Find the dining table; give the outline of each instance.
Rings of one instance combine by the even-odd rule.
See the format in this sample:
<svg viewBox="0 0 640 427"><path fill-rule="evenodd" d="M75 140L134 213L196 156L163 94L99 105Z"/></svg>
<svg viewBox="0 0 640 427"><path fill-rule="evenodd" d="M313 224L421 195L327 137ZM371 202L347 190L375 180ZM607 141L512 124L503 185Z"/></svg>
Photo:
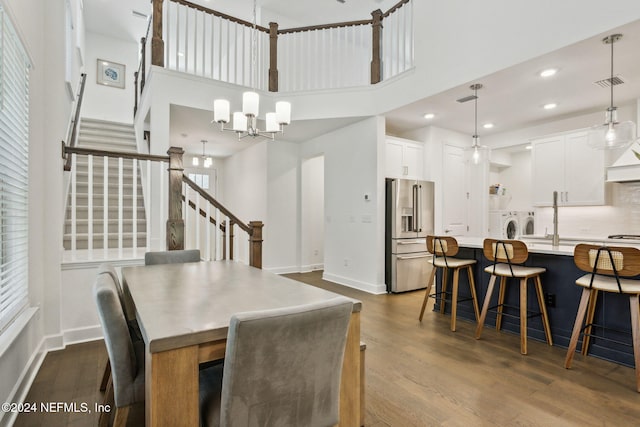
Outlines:
<svg viewBox="0 0 640 427"><path fill-rule="evenodd" d="M130 306L139 324L145 344L145 426L199 426L199 365L224 358L227 333L231 317L234 313L287 307L333 299L338 294L233 261L211 261L147 266L124 267L122 272L125 306ZM344 357L340 389L340 426L353 427L360 425L360 321L361 301L353 300L354 304L350 320Z"/></svg>

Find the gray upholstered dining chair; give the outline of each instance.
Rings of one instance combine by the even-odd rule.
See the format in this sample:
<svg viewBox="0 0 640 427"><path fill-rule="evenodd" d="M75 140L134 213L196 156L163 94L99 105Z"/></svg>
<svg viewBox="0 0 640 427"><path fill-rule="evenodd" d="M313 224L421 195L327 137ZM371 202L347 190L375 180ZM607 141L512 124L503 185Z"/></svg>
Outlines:
<svg viewBox="0 0 640 427"><path fill-rule="evenodd" d="M123 309L131 337L133 341L142 341L142 335L134 313L133 308L128 306L125 300L123 288L118 275L115 269L111 264L103 263L98 268L97 275L108 274L116 285L119 299ZM105 391L111 374L110 362L108 358L107 360L100 385L100 391Z"/></svg>
<svg viewBox="0 0 640 427"><path fill-rule="evenodd" d="M208 427L217 426L231 427L240 426L289 426L324 427L336 425L339 420L339 395L342 367L349 322L353 304L347 297L337 297L323 302L279 309L239 313L232 316L228 332L224 366L206 370L200 372L200 389L201 425Z"/></svg>
<svg viewBox="0 0 640 427"><path fill-rule="evenodd" d="M180 263L197 262L201 261L200 251L196 249L191 250L177 250L167 251L149 252L145 253L145 265L169 264L176 263Z"/></svg>
<svg viewBox="0 0 640 427"><path fill-rule="evenodd" d="M106 403L115 403L114 426L124 426L131 408L134 404L144 402L145 394L144 343L140 341L132 341L119 297L116 283L110 274L99 274L95 281L93 291L103 332L111 367L111 379L105 398ZM109 412L102 412L100 418L100 426L108 425Z"/></svg>

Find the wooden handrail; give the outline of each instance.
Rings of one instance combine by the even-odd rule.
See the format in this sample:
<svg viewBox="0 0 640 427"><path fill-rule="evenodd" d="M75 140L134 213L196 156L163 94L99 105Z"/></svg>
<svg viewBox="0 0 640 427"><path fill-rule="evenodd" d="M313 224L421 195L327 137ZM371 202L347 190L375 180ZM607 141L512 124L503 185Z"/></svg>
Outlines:
<svg viewBox="0 0 640 427"><path fill-rule="evenodd" d="M196 210L196 204L192 200L188 200L188 206L192 208L194 210ZM209 222L215 226L217 226L217 222L213 216L209 216ZM207 215L206 211L201 208L199 210L200 217L201 216L205 218L207 217ZM224 222L222 222L219 226L220 230L225 233L225 227L226 229ZM182 200L186 202L187 202L186 196L182 195Z"/></svg>
<svg viewBox="0 0 640 427"><path fill-rule="evenodd" d="M76 140L78 125L83 97L84 90L86 81L86 73L82 73L80 80L80 88L77 97L77 101L75 107L75 111L71 131L68 142L68 146L72 147L76 147ZM72 161L71 156L67 156L65 159L64 171L71 171L71 163ZM63 145L67 146L64 141L63 140Z"/></svg>
<svg viewBox="0 0 640 427"><path fill-rule="evenodd" d="M175 3L183 5L209 14L223 18L232 22L252 28L254 28L254 24L250 22L237 18L212 9L207 8L203 6L195 4L185 0L169 0ZM269 29L265 27L259 25L255 25L255 28L260 31L267 33L269 33Z"/></svg>
<svg viewBox="0 0 640 427"><path fill-rule="evenodd" d="M389 16L390 14L394 13L397 9L401 8L404 4L408 3L410 0L400 0L397 4L393 6L386 12L381 16L384 18L385 18Z"/></svg>
<svg viewBox="0 0 640 427"><path fill-rule="evenodd" d="M253 232L253 228L243 222L222 205L216 200L208 193L201 188L194 182L186 176L184 174L182 180L188 185L216 208L223 214L231 220L236 224L251 236Z"/></svg>
<svg viewBox="0 0 640 427"><path fill-rule="evenodd" d="M66 155L71 154L90 155L107 157L118 158L145 160L168 162L169 160L169 156L154 155L131 152L113 151L101 150L89 148L64 146L63 150Z"/></svg>
<svg viewBox="0 0 640 427"><path fill-rule="evenodd" d="M300 27L278 30L278 34L282 34L300 32L319 30L352 26L369 25L373 22L370 18L369 20L362 20L342 22L337 23L316 25L312 26Z"/></svg>

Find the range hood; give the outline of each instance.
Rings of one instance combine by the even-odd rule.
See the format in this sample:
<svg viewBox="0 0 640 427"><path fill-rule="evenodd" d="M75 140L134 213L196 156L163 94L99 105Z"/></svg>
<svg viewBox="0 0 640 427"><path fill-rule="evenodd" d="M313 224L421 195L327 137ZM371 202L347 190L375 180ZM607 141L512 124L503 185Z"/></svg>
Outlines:
<svg viewBox="0 0 640 427"><path fill-rule="evenodd" d="M640 153L640 143L634 142L611 166L607 168L607 182L631 182L640 181L640 159L636 156L635 152Z"/></svg>

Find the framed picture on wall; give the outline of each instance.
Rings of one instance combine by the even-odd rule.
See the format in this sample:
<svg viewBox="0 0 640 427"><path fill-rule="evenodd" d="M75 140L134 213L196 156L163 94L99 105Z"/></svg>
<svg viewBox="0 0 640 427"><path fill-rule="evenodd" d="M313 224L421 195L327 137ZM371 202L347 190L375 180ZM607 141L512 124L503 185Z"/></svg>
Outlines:
<svg viewBox="0 0 640 427"><path fill-rule="evenodd" d="M126 67L124 64L120 64L98 58L97 63L97 83L100 84L123 89L125 88L125 75Z"/></svg>

